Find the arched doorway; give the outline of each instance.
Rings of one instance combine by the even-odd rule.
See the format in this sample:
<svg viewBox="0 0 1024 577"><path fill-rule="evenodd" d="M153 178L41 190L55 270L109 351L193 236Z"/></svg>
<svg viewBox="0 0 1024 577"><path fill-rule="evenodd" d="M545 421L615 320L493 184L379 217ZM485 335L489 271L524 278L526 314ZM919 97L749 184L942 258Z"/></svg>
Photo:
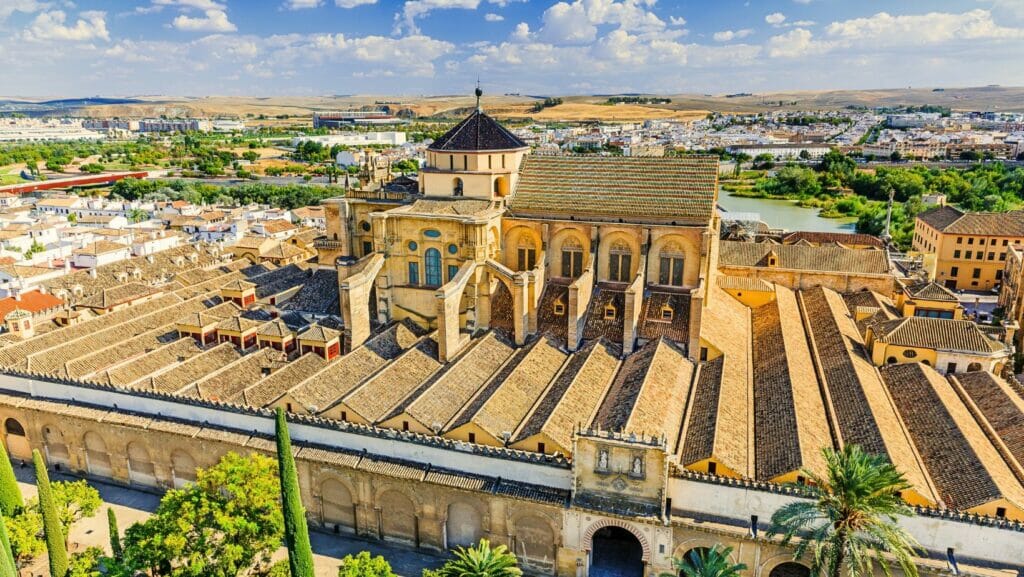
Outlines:
<svg viewBox="0 0 1024 577"><path fill-rule="evenodd" d="M149 453L145 447L138 443L131 443L128 447L128 457L129 479L131 483L146 486L157 486L157 482L155 474L155 468Z"/></svg>
<svg viewBox="0 0 1024 577"><path fill-rule="evenodd" d="M778 565L771 570L768 577L810 577L811 573L809 568L796 562L785 562Z"/></svg>
<svg viewBox="0 0 1024 577"><path fill-rule="evenodd" d="M378 507L380 534L382 539L412 543L418 546L418 530L414 504L408 497L394 490L388 490L378 498Z"/></svg>
<svg viewBox="0 0 1024 577"><path fill-rule="evenodd" d="M481 516L475 507L467 503L455 502L449 505L445 524L447 547L452 548L461 546L466 547L476 544L483 535Z"/></svg>
<svg viewBox="0 0 1024 577"><path fill-rule="evenodd" d="M91 431L84 436L84 440L87 472L92 475L105 478L112 478L112 469L110 457L103 439L100 435Z"/></svg>
<svg viewBox="0 0 1024 577"><path fill-rule="evenodd" d="M321 490L323 524L336 532L346 531L351 532L355 530L355 511L351 493L347 487L339 481L334 479L326 479L323 484Z"/></svg>
<svg viewBox="0 0 1024 577"><path fill-rule="evenodd" d="M643 548L638 538L628 530L617 526L607 526L601 528L594 533L592 540L590 577L643 577L644 573Z"/></svg>
<svg viewBox="0 0 1024 577"><path fill-rule="evenodd" d="M23 425L17 420L13 418L8 418L5 422L4 427L6 435L6 446L8 454L13 458L25 460L31 459L31 449Z"/></svg>
<svg viewBox="0 0 1024 577"><path fill-rule="evenodd" d="M174 488L181 488L190 483L196 482L196 464L193 458L187 453L181 450L177 450L171 453L173 484Z"/></svg>

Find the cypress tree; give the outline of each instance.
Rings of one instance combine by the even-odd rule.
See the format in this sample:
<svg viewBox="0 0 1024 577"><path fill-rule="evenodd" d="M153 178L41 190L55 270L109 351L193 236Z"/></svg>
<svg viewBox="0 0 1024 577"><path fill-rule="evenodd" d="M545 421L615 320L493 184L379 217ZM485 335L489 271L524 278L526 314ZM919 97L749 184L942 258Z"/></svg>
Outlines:
<svg viewBox="0 0 1024 577"><path fill-rule="evenodd" d="M14 561L13 554L6 526L6 518L0 513L0 548L4 549L0 553L0 577L17 577L17 567Z"/></svg>
<svg viewBox="0 0 1024 577"><path fill-rule="evenodd" d="M62 527L55 505L48 475L43 458L38 450L33 450L33 459L37 483L39 506L43 524L44 538L48 553L50 573L52 577L62 577L66 575L68 568L68 555Z"/></svg>
<svg viewBox="0 0 1024 577"><path fill-rule="evenodd" d="M293 455L284 411L278 406L276 417L276 437L285 532L285 540L288 552L291 577L314 577L314 566L305 513L301 501L296 468Z"/></svg>
<svg viewBox="0 0 1024 577"><path fill-rule="evenodd" d="M0 512L7 517L12 517L24 506L23 498L16 480L12 465L5 448L2 442L0 442Z"/></svg>
<svg viewBox="0 0 1024 577"><path fill-rule="evenodd" d="M110 541L112 556L119 561L122 555L122 551L116 515L112 507L108 507L107 511L109 534L110 532Z"/></svg>

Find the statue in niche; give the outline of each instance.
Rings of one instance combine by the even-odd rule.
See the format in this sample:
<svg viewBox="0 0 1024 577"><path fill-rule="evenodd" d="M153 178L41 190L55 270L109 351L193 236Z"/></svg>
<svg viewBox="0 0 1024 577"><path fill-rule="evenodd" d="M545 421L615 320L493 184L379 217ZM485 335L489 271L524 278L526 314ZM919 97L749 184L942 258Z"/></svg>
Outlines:
<svg viewBox="0 0 1024 577"><path fill-rule="evenodd" d="M608 470L608 451L605 449L601 449L599 453L597 465L598 470Z"/></svg>
<svg viewBox="0 0 1024 577"><path fill-rule="evenodd" d="M633 459L630 473L635 476L642 476L643 472L643 461L641 456L635 455Z"/></svg>

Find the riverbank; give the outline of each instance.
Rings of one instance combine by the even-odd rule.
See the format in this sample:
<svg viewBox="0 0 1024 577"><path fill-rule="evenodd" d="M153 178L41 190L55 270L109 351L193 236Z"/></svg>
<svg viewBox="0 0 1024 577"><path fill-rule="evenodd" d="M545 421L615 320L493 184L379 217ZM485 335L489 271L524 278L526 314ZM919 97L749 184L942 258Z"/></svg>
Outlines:
<svg viewBox="0 0 1024 577"><path fill-rule="evenodd" d="M821 215L819 210L800 206L797 201L777 198L742 196L722 190L719 195L719 206L729 213L757 213L766 224L773 228L781 228L792 231L837 232L844 232L848 233L856 231L856 218L827 218Z"/></svg>

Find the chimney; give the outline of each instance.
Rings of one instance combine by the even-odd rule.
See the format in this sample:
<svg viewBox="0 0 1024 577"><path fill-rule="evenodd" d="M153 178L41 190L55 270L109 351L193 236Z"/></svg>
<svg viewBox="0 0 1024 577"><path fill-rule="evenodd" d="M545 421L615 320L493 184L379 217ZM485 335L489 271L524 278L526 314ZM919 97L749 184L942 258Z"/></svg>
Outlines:
<svg viewBox="0 0 1024 577"><path fill-rule="evenodd" d="M89 277L94 279L97 278L97 270L95 267L89 269L88 272Z"/></svg>
<svg viewBox="0 0 1024 577"><path fill-rule="evenodd" d="M71 270L71 266L70 257L65 256L64 258L63 265L64 270L65 274L69 274Z"/></svg>

